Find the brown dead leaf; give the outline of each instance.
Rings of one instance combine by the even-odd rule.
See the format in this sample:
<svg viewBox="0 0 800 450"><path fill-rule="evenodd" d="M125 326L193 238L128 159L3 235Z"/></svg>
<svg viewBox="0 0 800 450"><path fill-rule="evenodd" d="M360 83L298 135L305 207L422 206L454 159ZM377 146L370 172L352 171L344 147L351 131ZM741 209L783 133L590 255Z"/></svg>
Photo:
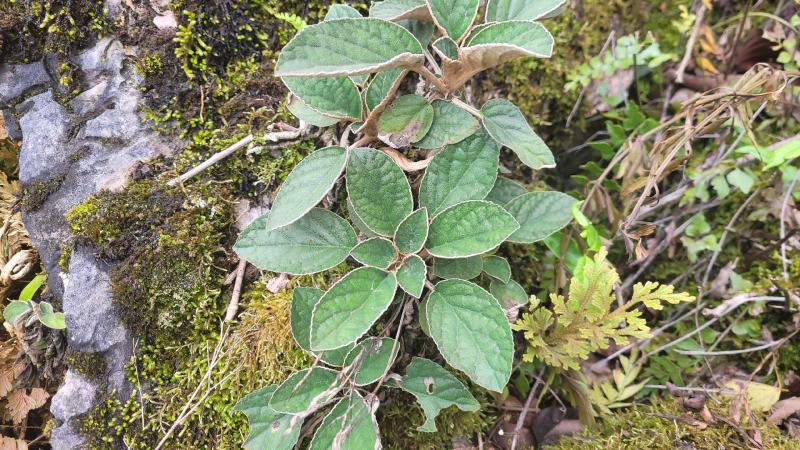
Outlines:
<svg viewBox="0 0 800 450"><path fill-rule="evenodd" d="M0 140L8 139L9 135L5 127L5 122L4 115L0 113Z"/></svg>
<svg viewBox="0 0 800 450"><path fill-rule="evenodd" d="M7 408L6 415L11 419L14 424L20 424L27 416L29 412L43 406L49 397L49 395L43 388L33 388L29 396L24 388L13 391L8 397L7 402Z"/></svg>
<svg viewBox="0 0 800 450"><path fill-rule="evenodd" d="M0 435L0 450L28 450L28 446L26 442L15 438Z"/></svg>
<svg viewBox="0 0 800 450"><path fill-rule="evenodd" d="M773 408L768 420L770 423L778 424L800 411L800 397L794 397L778 401Z"/></svg>

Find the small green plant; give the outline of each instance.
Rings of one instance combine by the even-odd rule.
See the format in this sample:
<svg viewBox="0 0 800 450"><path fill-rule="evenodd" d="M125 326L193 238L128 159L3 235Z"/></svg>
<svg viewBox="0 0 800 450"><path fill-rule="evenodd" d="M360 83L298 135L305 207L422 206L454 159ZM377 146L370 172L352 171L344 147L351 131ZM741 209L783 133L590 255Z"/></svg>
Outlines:
<svg viewBox="0 0 800 450"><path fill-rule="evenodd" d="M400 352L403 328L418 325L433 341L446 362L483 388L502 393L512 373L514 347L509 319L529 299L524 289L512 279L509 261L493 254L504 241L529 244L545 239L571 222L574 198L559 192L529 192L497 174L501 147L506 146L533 170L555 167L554 156L514 104L504 99L490 100L478 108L467 103L463 87L477 73L519 57L550 57L554 39L538 20L557 12L565 0L522 3L510 0L490 0L487 5L485 23L476 23L480 0L389 0L372 4L368 18L349 6L334 5L322 23L305 27L285 46L274 70L292 92L289 109L300 119L317 127L345 123L342 145L318 149L297 165L278 191L270 212L252 223L240 236L234 250L260 269L297 275L327 271L350 257L362 265L344 276L325 292L311 287L296 287L292 303L291 326L298 345L317 358L318 365L292 374L284 383L260 388L236 404L250 419L251 433L245 448L291 449L298 441L303 425L319 424L309 448L381 448L375 415L378 389L387 383L413 394L427 415L420 431L436 432L434 419L441 409L454 405L467 412L479 409L479 403L459 379L437 363L414 355L401 376L391 372ZM335 213L315 206L343 181L346 186L346 214L355 227ZM422 77L423 95L399 95L404 81L412 71ZM320 423L306 418L333 404ZM352 132L356 143L346 145Z"/></svg>
<svg viewBox="0 0 800 450"><path fill-rule="evenodd" d="M46 276L42 275L38 275L31 280L21 292L18 300L11 301L3 310L4 324L8 330L12 330L18 323L22 323L24 327L28 327L37 322L39 322L46 327L53 329L62 330L66 328L64 314L60 312L55 312L53 306L47 302L36 302L32 300L35 294L46 280Z"/></svg>
<svg viewBox="0 0 800 450"><path fill-rule="evenodd" d="M620 280L618 274L606 260L606 253L603 248L593 259L586 260L581 276L572 277L568 298L555 294L551 295L552 310L542 307L542 302L534 297L527 312L514 325L515 330L522 331L529 345L523 357L525 361L540 360L552 367L577 370L581 361L586 359L591 352L608 348L612 341L618 345L627 345L631 339L645 339L651 337L639 306L659 310L663 308L663 303L675 304L694 300L693 296L686 293L675 293L672 286L649 282L634 285L632 299L616 309L611 309L616 300L612 287Z"/></svg>

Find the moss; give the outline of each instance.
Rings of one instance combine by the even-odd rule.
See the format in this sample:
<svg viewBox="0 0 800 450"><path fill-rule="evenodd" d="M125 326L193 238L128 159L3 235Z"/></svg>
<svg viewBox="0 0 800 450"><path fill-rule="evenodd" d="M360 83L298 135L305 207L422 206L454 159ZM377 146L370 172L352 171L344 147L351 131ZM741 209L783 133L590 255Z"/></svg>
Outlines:
<svg viewBox="0 0 800 450"><path fill-rule="evenodd" d="M100 353L92 352L69 351L65 358L68 367L88 379L96 379L106 373L107 367L105 359Z"/></svg>
<svg viewBox="0 0 800 450"><path fill-rule="evenodd" d="M420 432L416 429L424 422L424 412L412 395L399 390L388 390L388 396L377 413L383 447L389 450L404 450L408 449L429 450L453 448L453 438L460 438L473 439L477 434L486 432L495 420L485 414L487 403L485 396L476 396L481 399L482 407L476 412L464 412L453 406L442 410L436 420L437 431L433 433Z"/></svg>
<svg viewBox="0 0 800 450"><path fill-rule="evenodd" d="M106 450L115 446L123 438L125 430L140 419L141 406L136 397L137 393L135 391L128 401L120 401L113 392L102 401L98 402L97 406L78 420L78 428L87 439L86 448L90 450Z"/></svg>
<svg viewBox="0 0 800 450"><path fill-rule="evenodd" d="M27 184L22 188L22 204L27 212L33 212L39 210L47 200L51 194L58 190L65 177L64 175L59 175L48 180L39 182L35 182Z"/></svg>
<svg viewBox="0 0 800 450"><path fill-rule="evenodd" d="M641 405L603 417L601 429L584 437L563 439L555 445L544 447L550 450L568 450L633 449L695 448L699 450L726 448L744 449L749 447L742 445L742 436L726 423L719 421L702 431L683 423L659 417L665 415L682 417L688 413L680 411L674 400L664 400L655 405ZM753 424L743 423L741 427L747 430L757 428L761 434L764 448L775 449L797 449L797 444L782 435L778 427L761 418ZM723 417L728 417L729 402L723 401L721 403L707 402L708 409Z"/></svg>
<svg viewBox="0 0 800 450"><path fill-rule="evenodd" d="M182 209L185 197L178 189L164 188L159 183L149 180L143 180L132 184L120 192L103 191L88 198L71 209L66 216L73 233L80 238L86 239L99 247L105 257L113 259L122 259L142 244L155 241L159 234L159 227L168 219Z"/></svg>
<svg viewBox="0 0 800 450"><path fill-rule="evenodd" d="M61 253L59 254L58 265L61 270L64 274L69 272L69 266L71 259L73 248L71 245L61 245Z"/></svg>
<svg viewBox="0 0 800 450"><path fill-rule="evenodd" d="M66 56L76 49L83 47L102 32L110 28L104 9L104 3L91 0L55 0L49 1L27 0L11 0L0 3L0 60L7 62L21 62L25 63L41 59L46 54L51 53Z"/></svg>

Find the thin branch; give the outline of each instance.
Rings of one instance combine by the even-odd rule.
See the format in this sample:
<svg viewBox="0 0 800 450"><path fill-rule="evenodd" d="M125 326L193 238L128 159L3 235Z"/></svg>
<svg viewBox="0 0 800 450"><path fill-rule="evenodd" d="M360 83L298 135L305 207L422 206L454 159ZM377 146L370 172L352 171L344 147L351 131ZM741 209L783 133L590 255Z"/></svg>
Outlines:
<svg viewBox="0 0 800 450"><path fill-rule="evenodd" d="M224 321L228 322L233 320L237 314L245 270L248 262L242 257L237 265L233 292L229 303Z"/></svg>
<svg viewBox="0 0 800 450"><path fill-rule="evenodd" d="M254 137L251 133L234 144L215 154L199 165L180 176L173 179L168 182L168 186L174 186L180 183L182 183L193 177L222 160L226 158L238 150L252 142Z"/></svg>
<svg viewBox="0 0 800 450"><path fill-rule="evenodd" d="M695 45L706 11L705 5L701 5L696 14L696 18L694 26L687 43L685 52L677 70L676 83L683 83L683 78L688 64L691 59Z"/></svg>
<svg viewBox="0 0 800 450"><path fill-rule="evenodd" d="M538 387L541 382L541 372L540 375L537 379L536 382L530 391L523 407L518 417L513 434L511 446L511 450L516 450L519 435L536 393Z"/></svg>
<svg viewBox="0 0 800 450"><path fill-rule="evenodd" d="M445 94L449 93L449 90L445 84L433 73L429 70L423 65L419 65L412 68L412 70L416 72L420 75L427 81L434 85L438 90Z"/></svg>
<svg viewBox="0 0 800 450"><path fill-rule="evenodd" d="M454 96L451 100L452 103L468 112L472 115L479 119L483 117L480 111L471 105L470 105L455 97Z"/></svg>

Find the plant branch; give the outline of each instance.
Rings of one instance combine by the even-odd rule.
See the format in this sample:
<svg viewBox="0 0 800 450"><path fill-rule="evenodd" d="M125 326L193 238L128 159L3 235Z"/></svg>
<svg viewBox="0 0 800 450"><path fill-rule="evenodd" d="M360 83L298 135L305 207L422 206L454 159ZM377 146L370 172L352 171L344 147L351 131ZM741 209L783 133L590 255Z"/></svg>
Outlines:
<svg viewBox="0 0 800 450"><path fill-rule="evenodd" d="M427 81L434 85L438 90L445 94L449 94L449 90L445 84L433 73L424 66L425 65L419 64L411 69L416 72L421 76Z"/></svg>

